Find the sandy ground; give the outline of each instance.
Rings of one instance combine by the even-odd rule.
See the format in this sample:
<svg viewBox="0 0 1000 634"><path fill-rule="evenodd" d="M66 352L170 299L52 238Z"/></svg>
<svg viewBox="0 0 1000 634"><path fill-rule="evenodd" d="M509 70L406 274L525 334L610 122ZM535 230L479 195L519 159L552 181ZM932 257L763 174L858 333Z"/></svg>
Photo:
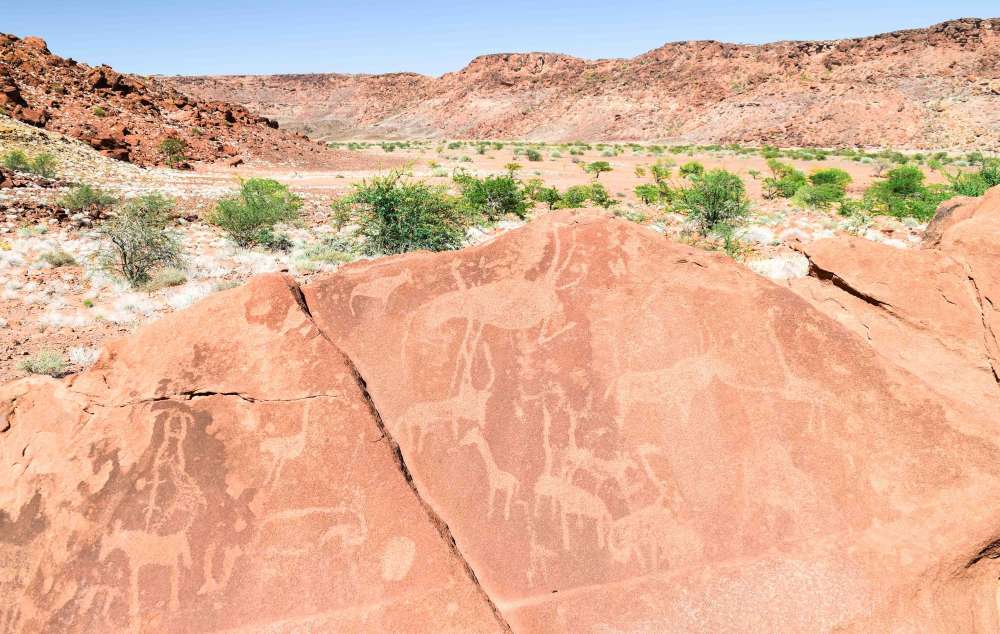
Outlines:
<svg viewBox="0 0 1000 634"><path fill-rule="evenodd" d="M66 372L77 371L94 361L104 340L126 334L144 323L185 307L211 293L265 271L286 271L302 280L336 268L339 263L313 259L309 250L336 233L330 222L330 203L358 183L379 173L369 170L307 172L250 166L231 168L205 167L187 173L164 169L142 170L129 167L83 172L97 175L90 183L125 197L156 191L175 198L180 218L176 227L186 244L186 280L183 284L152 291L132 289L99 268L94 257L102 242L95 226L75 223L28 222L18 210L18 201L53 201L66 190L21 189L0 191L0 201L8 208L0 226L0 382L27 374L18 365L32 356L47 351L63 358ZM456 167L478 175L504 172L506 163L518 162L520 179L538 178L561 189L592 182L579 164L600 160L608 161L614 169L598 179L620 202L614 211L675 239L686 239L684 217L641 204L632 191L635 186L651 179L638 177L634 168L653 164L658 157L630 152L608 158L595 148L578 157L543 149L544 160L535 162L514 154L512 145L480 155L471 146L438 152L436 142L390 153L394 159L404 160L414 177L449 187ZM871 226L856 227L830 213L797 209L785 201L763 200L760 182L751 176L752 169L767 174L766 160L758 156L734 156L723 153L701 153L693 155L666 155L678 164L695 159L709 168L722 167L743 176L754 204L753 216L741 234L745 247L740 256L753 270L778 280L805 274L805 260L786 245L793 240L807 241L852 232L905 249L919 243L922 226L880 218ZM285 229L296 246L288 253L238 249L218 229L199 220L224 196L237 190L240 178L269 177L287 184L305 200L302 223ZM876 166L836 158L825 161L789 161L806 172L823 165L846 169L854 179L850 190L859 195L876 177ZM520 223L512 220L488 229L470 229L469 244L483 241ZM71 254L75 263L54 267L42 256L59 250ZM387 154L376 145L362 152L377 155Z"/></svg>

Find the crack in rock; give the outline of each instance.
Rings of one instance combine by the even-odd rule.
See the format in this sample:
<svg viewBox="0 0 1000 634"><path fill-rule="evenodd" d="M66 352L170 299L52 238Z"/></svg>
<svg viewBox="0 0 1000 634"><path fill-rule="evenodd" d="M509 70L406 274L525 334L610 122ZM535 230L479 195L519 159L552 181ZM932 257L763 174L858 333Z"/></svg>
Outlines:
<svg viewBox="0 0 1000 634"><path fill-rule="evenodd" d="M300 286L291 281L288 288L295 298L298 305L320 333L342 355L345 364L354 379L380 435L378 441L385 441L388 445L394 461L406 483L453 556L458 560L466 574L490 609L503 631L512 632L511 628L495 602L479 581L473 568L459 548L450 527L422 495L417 487L400 447L387 428L381 415L368 390L367 383L351 358L338 347L316 323Z"/></svg>

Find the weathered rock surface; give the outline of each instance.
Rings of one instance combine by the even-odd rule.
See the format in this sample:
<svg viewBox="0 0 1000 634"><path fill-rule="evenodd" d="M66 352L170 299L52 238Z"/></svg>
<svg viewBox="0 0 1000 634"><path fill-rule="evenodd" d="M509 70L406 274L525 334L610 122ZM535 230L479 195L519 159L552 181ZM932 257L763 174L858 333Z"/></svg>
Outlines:
<svg viewBox="0 0 1000 634"><path fill-rule="evenodd" d="M133 338L112 344L92 371L66 382L32 379L4 387L0 447L4 470L0 482L1 630L6 632L213 631L405 631L420 623L439 631L472 632L502 629L488 603L409 486L345 357L319 333L297 301L297 290L281 277L270 276L203 302L190 311L164 319Z"/></svg>
<svg viewBox="0 0 1000 634"><path fill-rule="evenodd" d="M994 413L1000 412L1000 225L1000 188L994 188L981 199L960 198L943 203L928 229L924 250L901 250L861 239L829 239L799 246L811 265L809 277L789 281L789 285L814 305L863 337L882 355L926 381L930 388Z"/></svg>
<svg viewBox="0 0 1000 634"><path fill-rule="evenodd" d="M794 293L720 256L679 245L633 223L596 214L564 212L548 216L479 247L443 254L414 254L348 266L299 290L276 275L208 300L109 347L93 370L65 381L23 381L4 387L0 433L4 601L0 623L6 630L168 629L468 631L693 631L738 632L997 631L1000 527L1000 457L994 412L942 392ZM961 222L944 233L957 241Z"/></svg>
<svg viewBox="0 0 1000 634"><path fill-rule="evenodd" d="M631 59L586 60L554 53L507 53L477 57L463 69L434 78L405 72L376 76L333 74L167 78L182 90L200 98L233 102L319 138L424 138L431 135L459 138L524 138L549 141L596 140L628 140L797 145L1000 148L1000 19L969 18L918 29L833 41L784 41L757 46L706 41L673 42Z"/></svg>

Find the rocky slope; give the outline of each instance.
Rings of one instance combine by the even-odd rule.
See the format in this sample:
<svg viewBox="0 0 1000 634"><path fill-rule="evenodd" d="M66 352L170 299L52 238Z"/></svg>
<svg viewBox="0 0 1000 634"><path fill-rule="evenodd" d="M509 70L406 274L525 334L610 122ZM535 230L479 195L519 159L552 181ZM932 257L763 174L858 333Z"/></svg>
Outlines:
<svg viewBox="0 0 1000 634"><path fill-rule="evenodd" d="M400 137L521 138L552 141L584 140L665 140L707 143L738 142L829 146L852 145L907 146L917 148L963 147L1000 150L1000 19L962 19L922 29L838 41L780 42L758 46L702 41L671 43L632 59L587 60L551 53L504 54L479 57L460 71L434 78L411 74L183 77L170 80L189 95L234 102L319 138Z"/></svg>
<svg viewBox="0 0 1000 634"><path fill-rule="evenodd" d="M279 275L262 276L243 288L225 291L110 345L90 371L61 380L29 379L8 384L0 395L0 568L3 631L220 630L441 631L996 631L1000 510L989 503L1000 494L1000 447L986 390L971 401L935 384L937 374L925 372L790 289L765 280L723 256L677 244L630 222L588 212L548 215L480 247L442 254L414 254L354 264L302 287ZM996 330L994 264L1000 242L1000 209L994 193L939 220L936 250L944 280L919 278L878 302L921 311L924 284L938 288L958 307L933 314L948 363L968 362L969 377L996 355L983 338ZM845 271L833 279L853 297L874 297ZM951 261L970 265L980 302L952 271ZM907 347L923 330L900 326L894 343Z"/></svg>
<svg viewBox="0 0 1000 634"><path fill-rule="evenodd" d="M242 161L259 160L274 164L317 165L338 165L349 157L319 146L300 135L279 129L277 122L249 112L246 108L217 101L204 101L187 96L155 79L119 73L107 66L92 67L52 54L43 40L33 37L21 39L12 35L0 34L0 112L27 123L82 140L108 156L145 166L167 164L167 157L161 149L161 143L168 138L179 139L185 143L184 161Z"/></svg>

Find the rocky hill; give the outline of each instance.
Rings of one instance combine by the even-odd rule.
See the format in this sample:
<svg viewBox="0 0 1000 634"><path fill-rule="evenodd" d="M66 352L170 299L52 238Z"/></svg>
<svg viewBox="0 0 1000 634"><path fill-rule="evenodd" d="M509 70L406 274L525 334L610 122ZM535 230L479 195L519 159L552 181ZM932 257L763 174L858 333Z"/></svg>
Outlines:
<svg viewBox="0 0 1000 634"><path fill-rule="evenodd" d="M90 370L64 379L28 378L0 388L0 628L4 631L441 631L996 632L1000 539L1000 446L996 433L1000 315L1000 188L980 200L960 200L942 207L927 248L901 252L869 269L870 247L836 239L811 245L811 277L790 286L776 285L723 256L680 245L628 221L593 212L555 212L479 247L439 254L419 253L353 264L303 286L275 273L211 297L109 345Z"/></svg>
<svg viewBox="0 0 1000 634"><path fill-rule="evenodd" d="M242 106L190 97L155 79L120 73L106 66L92 67L52 54L43 40L33 37L21 38L0 33L0 112L27 123L82 140L108 156L144 166L167 164L169 158L160 147L165 138L183 141L183 150L174 162L228 161L233 163L258 160L274 164L315 165L336 165L346 157L320 146L301 135L279 129L275 121L250 112Z"/></svg>
<svg viewBox="0 0 1000 634"><path fill-rule="evenodd" d="M411 74L182 77L169 80L189 95L244 104L251 110L322 139L444 136L464 138L520 138L551 141L586 140L657 140L709 143L745 142L793 145L1000 149L1000 19L957 19L927 28L838 41L780 42L757 46L704 41L671 43L632 59L587 60L551 53L502 54L479 57L460 71L435 78Z"/></svg>

